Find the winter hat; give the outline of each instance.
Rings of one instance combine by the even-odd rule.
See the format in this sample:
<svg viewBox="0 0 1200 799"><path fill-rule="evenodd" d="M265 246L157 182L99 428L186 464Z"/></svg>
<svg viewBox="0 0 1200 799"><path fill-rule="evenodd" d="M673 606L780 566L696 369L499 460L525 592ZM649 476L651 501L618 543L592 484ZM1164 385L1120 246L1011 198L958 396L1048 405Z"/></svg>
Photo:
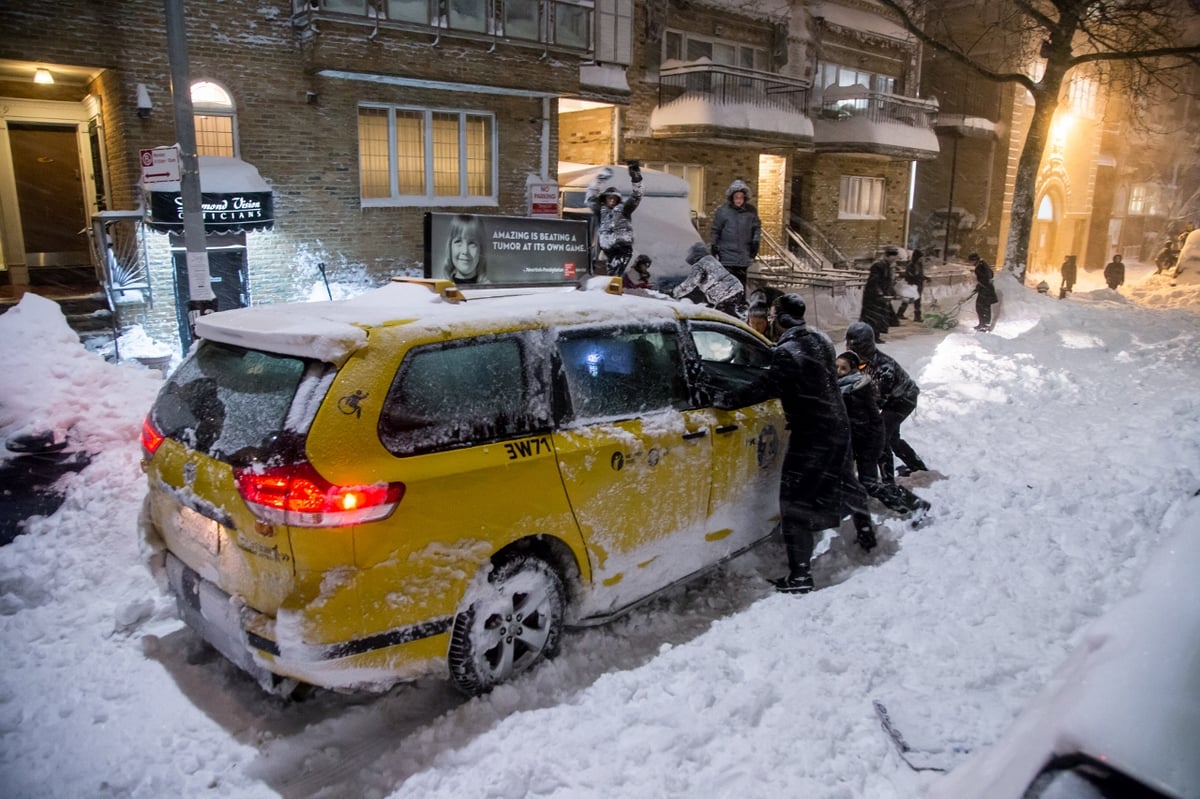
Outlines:
<svg viewBox="0 0 1200 799"><path fill-rule="evenodd" d="M860 321L850 325L846 333L846 342L848 347L863 360L869 359L876 352L875 341L875 332L871 325Z"/></svg>
<svg viewBox="0 0 1200 799"><path fill-rule="evenodd" d="M884 253L885 256L899 255L899 249L893 246L889 246L885 248Z"/></svg>
<svg viewBox="0 0 1200 799"><path fill-rule="evenodd" d="M786 329L803 324L806 307L805 301L798 293L788 293L776 299L774 306L776 314L776 321L779 327Z"/></svg>
<svg viewBox="0 0 1200 799"><path fill-rule="evenodd" d="M702 242L695 242L690 248L686 260L689 265L695 264L698 261L709 254L709 248Z"/></svg>

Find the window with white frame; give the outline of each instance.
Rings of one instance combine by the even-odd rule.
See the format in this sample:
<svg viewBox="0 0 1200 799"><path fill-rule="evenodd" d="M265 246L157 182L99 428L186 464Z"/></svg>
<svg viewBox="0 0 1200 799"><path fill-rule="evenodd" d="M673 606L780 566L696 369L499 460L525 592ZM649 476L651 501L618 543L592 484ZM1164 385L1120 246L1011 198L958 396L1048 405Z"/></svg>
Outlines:
<svg viewBox="0 0 1200 799"><path fill-rule="evenodd" d="M1161 207L1161 187L1156 184L1145 183L1133 185L1130 190L1128 209L1128 216L1153 216L1162 215L1163 211Z"/></svg>
<svg viewBox="0 0 1200 799"><path fill-rule="evenodd" d="M663 61L672 60L691 62L706 58L716 64L741 67L763 71L771 70L768 49L744 44L734 41L702 36L691 32L667 29L663 38Z"/></svg>
<svg viewBox="0 0 1200 799"><path fill-rule="evenodd" d="M706 208L704 189L705 183L705 173L703 165L660 162L644 162L643 164L646 168L661 171L684 179L688 185L688 195L690 208L694 216L705 216Z"/></svg>
<svg viewBox="0 0 1200 799"><path fill-rule="evenodd" d="M192 84L191 90L197 151L197 155L236 157L238 153L236 141L236 112L232 98L226 90L217 84L209 81L201 81Z"/></svg>
<svg viewBox="0 0 1200 799"><path fill-rule="evenodd" d="M426 202L441 205L466 205L495 203L497 195L496 130L494 115L487 113L361 104L358 112L361 201L363 205L406 205Z"/></svg>
<svg viewBox="0 0 1200 799"><path fill-rule="evenodd" d="M632 63L631 53L633 5L632 0L595 0L595 40L593 58L595 62L628 65Z"/></svg>
<svg viewBox="0 0 1200 799"><path fill-rule="evenodd" d="M879 220L886 218L884 212L885 180L880 178L842 175L840 182L839 219Z"/></svg>
<svg viewBox="0 0 1200 799"><path fill-rule="evenodd" d="M834 63L823 62L818 63L815 83L822 90L832 87L846 87L861 86L869 92L876 93L894 94L896 90L896 77L884 75L849 67ZM865 109L868 105L867 98L837 100L835 105L839 108Z"/></svg>

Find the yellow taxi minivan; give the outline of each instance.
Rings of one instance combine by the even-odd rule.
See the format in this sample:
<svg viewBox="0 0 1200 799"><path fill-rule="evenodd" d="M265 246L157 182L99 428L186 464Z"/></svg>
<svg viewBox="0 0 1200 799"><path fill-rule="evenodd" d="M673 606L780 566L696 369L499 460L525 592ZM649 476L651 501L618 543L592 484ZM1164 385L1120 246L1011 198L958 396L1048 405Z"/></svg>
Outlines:
<svg viewBox="0 0 1200 799"><path fill-rule="evenodd" d="M702 306L622 293L618 281L595 277L581 289L466 299L449 281L402 279L349 300L240 308L201 317L196 324L198 344L164 384L144 424L142 441L148 488L141 530L187 624L268 690L286 694L300 682L336 689L380 689L399 681L440 672L467 694L484 692L556 653L562 628L603 623L679 582L696 576L767 537L778 522L778 485L786 434L781 405L762 385L771 346L742 322Z"/></svg>

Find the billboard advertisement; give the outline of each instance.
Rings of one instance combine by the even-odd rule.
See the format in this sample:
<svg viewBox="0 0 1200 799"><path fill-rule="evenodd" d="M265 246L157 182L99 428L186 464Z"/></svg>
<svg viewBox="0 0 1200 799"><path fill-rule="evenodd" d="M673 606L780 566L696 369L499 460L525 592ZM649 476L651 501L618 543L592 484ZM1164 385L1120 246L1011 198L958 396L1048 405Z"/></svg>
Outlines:
<svg viewBox="0 0 1200 799"><path fill-rule="evenodd" d="M424 241L425 276L431 278L448 278L460 285L508 286L574 284L589 274L590 232L588 221L473 214L426 213Z"/></svg>

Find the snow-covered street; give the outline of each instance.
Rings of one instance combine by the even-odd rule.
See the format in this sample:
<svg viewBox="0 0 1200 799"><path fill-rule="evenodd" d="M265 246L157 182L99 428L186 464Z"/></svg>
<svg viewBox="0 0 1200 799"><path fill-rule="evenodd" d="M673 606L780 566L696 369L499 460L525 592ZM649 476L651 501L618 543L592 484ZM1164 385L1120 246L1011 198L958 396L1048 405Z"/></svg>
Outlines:
<svg viewBox="0 0 1200 799"><path fill-rule="evenodd" d="M1082 639L1087 626L1140 587L1146 566L1182 519L1185 535L1200 536L1200 284L1168 281L1133 268L1120 296L1087 273L1066 301L1021 288L1007 275L996 276L1002 301L994 334L975 334L970 304L954 331L913 331L881 345L917 378L923 393L904 435L932 468L907 484L934 505L928 523L915 530L877 506L882 546L866 556L854 545L851 523L821 545L814 565L818 591L803 597L776 595L764 579L784 570L782 546L775 541L605 627L567 633L561 657L480 699L466 700L440 680L399 686L382 695L317 693L297 703L271 698L177 621L173 602L144 565L136 530L144 490L138 429L161 383L160 373L130 364L112 365L82 348L54 303L31 296L0 318L0 436L55 428L95 455L86 470L65 476L66 502L0 550L0 636L7 661L0 679L0 794L9 797L490 797L806 797L810 799L913 799L943 778L940 771L911 769L881 727L876 701L935 768L950 768L994 743Z"/></svg>

